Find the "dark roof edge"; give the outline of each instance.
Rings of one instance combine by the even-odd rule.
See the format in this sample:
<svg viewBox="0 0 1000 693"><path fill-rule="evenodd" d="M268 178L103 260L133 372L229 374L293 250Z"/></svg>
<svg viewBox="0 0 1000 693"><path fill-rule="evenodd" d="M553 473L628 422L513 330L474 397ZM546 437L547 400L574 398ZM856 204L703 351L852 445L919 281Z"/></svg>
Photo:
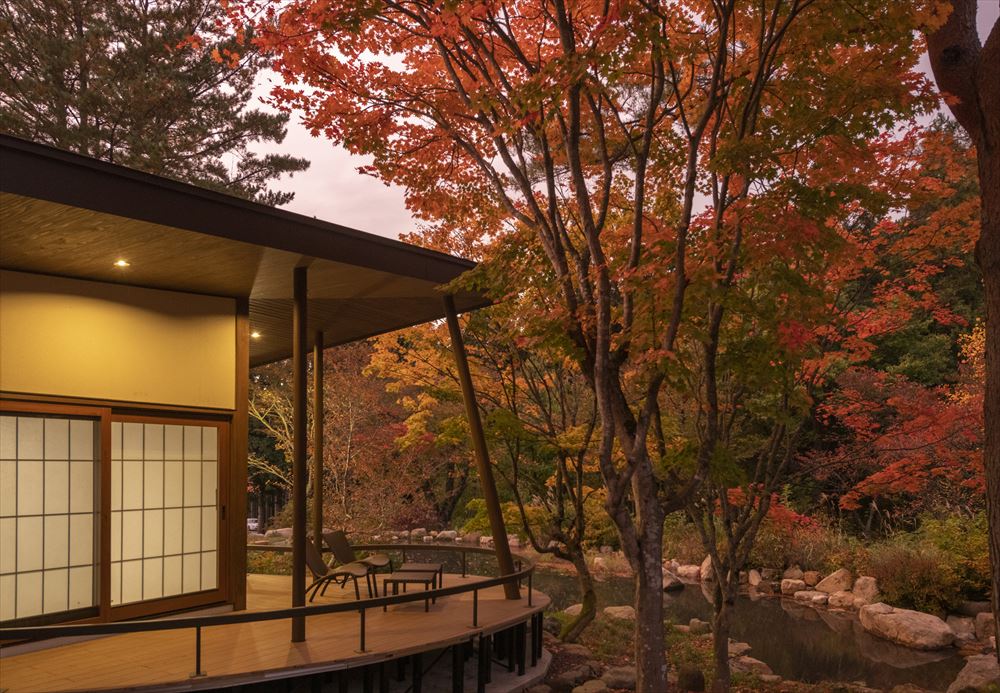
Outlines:
<svg viewBox="0 0 1000 693"><path fill-rule="evenodd" d="M443 284L476 266L475 262L436 251L283 210L6 135L0 134L0 191L182 229L317 258L346 263Z"/></svg>

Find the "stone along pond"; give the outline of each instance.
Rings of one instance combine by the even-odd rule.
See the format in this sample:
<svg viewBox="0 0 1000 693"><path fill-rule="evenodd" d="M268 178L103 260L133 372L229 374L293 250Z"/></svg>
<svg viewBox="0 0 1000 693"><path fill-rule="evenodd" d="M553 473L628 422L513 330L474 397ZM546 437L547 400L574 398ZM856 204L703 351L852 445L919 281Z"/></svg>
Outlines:
<svg viewBox="0 0 1000 693"><path fill-rule="evenodd" d="M814 609L794 600L766 596L754 600L742 595L737 602L731 638L752 645L751 655L767 663L775 673L787 679L816 683L821 681L862 682L871 687L890 689L896 685L912 683L925 689L943 691L953 682L965 662L954 648L933 652L920 652L876 638L863 631L854 613ZM710 597L698 584L687 584L683 590L664 595L667 618L673 623L687 623L692 617L710 621L712 608ZM552 598L554 609L563 609L579 601L575 576L538 569L533 584ZM599 611L603 606L633 604L633 581L629 578L611 578L595 583Z"/></svg>

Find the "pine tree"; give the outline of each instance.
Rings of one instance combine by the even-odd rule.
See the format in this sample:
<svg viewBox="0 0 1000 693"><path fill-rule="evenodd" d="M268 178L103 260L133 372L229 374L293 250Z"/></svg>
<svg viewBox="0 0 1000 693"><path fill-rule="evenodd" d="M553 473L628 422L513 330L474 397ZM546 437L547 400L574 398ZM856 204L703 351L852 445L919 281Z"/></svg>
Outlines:
<svg viewBox="0 0 1000 693"><path fill-rule="evenodd" d="M244 51L238 58L230 52L232 37L221 25L223 10L217 0L3 0L0 11L0 131L67 150L274 205L289 203L294 194L268 188L276 178L308 168L307 160L279 154L259 156L249 150L254 143L283 141L288 114L273 114L249 107L256 76L267 64L262 56Z"/></svg>

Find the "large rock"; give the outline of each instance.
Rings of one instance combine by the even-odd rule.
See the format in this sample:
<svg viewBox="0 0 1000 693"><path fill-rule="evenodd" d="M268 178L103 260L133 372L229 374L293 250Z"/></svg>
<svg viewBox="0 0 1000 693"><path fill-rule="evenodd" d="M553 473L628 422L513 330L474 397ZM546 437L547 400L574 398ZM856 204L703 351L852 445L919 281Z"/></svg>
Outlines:
<svg viewBox="0 0 1000 693"><path fill-rule="evenodd" d="M804 573L798 565L793 565L785 570L782 575L782 579L802 580Z"/></svg>
<svg viewBox="0 0 1000 693"><path fill-rule="evenodd" d="M905 646L920 650L934 650L950 646L954 641L955 635L949 626L941 619L932 615L915 611L895 608L883 603L879 603L862 606L859 612L859 619L863 628L871 634Z"/></svg>
<svg viewBox="0 0 1000 693"><path fill-rule="evenodd" d="M956 635L956 637L967 636L975 639L975 622L973 618L967 616L947 615L946 622Z"/></svg>
<svg viewBox="0 0 1000 693"><path fill-rule="evenodd" d="M815 596L822 596L828 598L828 594L812 590L800 590L793 593L793 598L798 601L811 602Z"/></svg>
<svg viewBox="0 0 1000 693"><path fill-rule="evenodd" d="M968 689L978 690L991 684L1000 683L1000 669L996 658L992 653L967 657L965 665L954 682L947 688L947 693L960 693Z"/></svg>
<svg viewBox="0 0 1000 693"><path fill-rule="evenodd" d="M773 671L765 662L749 656L744 655L733 659L730 662L731 669L735 672L755 674L756 675L772 675Z"/></svg>
<svg viewBox="0 0 1000 693"><path fill-rule="evenodd" d="M684 589L684 582L676 575L667 570L664 570L663 577L663 592L672 592L679 591Z"/></svg>
<svg viewBox="0 0 1000 693"><path fill-rule="evenodd" d="M572 689L572 693L603 693L608 690L608 686L600 679L595 679L586 682Z"/></svg>
<svg viewBox="0 0 1000 693"><path fill-rule="evenodd" d="M813 587L817 585L822 578L820 571L805 571L802 578L808 587Z"/></svg>
<svg viewBox="0 0 1000 693"><path fill-rule="evenodd" d="M689 632L693 635L699 635L709 633L711 630L711 625L707 622L693 617L689 622Z"/></svg>
<svg viewBox="0 0 1000 693"><path fill-rule="evenodd" d="M560 646L560 650L563 654L582 657L589 660L592 656L591 651L586 646L576 643L567 643Z"/></svg>
<svg viewBox="0 0 1000 693"><path fill-rule="evenodd" d="M700 576L703 581L715 581L715 573L713 569L712 560L711 556L707 555L700 566Z"/></svg>
<svg viewBox="0 0 1000 693"><path fill-rule="evenodd" d="M849 609L853 608L855 597L852 592L842 590L829 594L828 605L835 608Z"/></svg>
<svg viewBox="0 0 1000 693"><path fill-rule="evenodd" d="M571 605L562 611L567 615L572 616L578 616L582 613L582 609L583 605L581 603Z"/></svg>
<svg viewBox="0 0 1000 693"><path fill-rule="evenodd" d="M458 532L454 530L445 530L438 533L436 538L443 541L455 541L458 536Z"/></svg>
<svg viewBox="0 0 1000 693"><path fill-rule="evenodd" d="M828 576L815 585L815 589L828 594L839 591L850 590L853 584L853 576L849 570L841 568Z"/></svg>
<svg viewBox="0 0 1000 693"><path fill-rule="evenodd" d="M636 686L636 668L633 666L620 666L607 669L600 679L611 689L630 690L634 690Z"/></svg>
<svg viewBox="0 0 1000 693"><path fill-rule="evenodd" d="M471 532L463 536L463 542L469 544L478 545L482 537L482 534L478 532Z"/></svg>
<svg viewBox="0 0 1000 693"><path fill-rule="evenodd" d="M626 620L635 620L636 616L634 607L626 605L624 606L611 606L605 607L603 611L605 615L611 618Z"/></svg>
<svg viewBox="0 0 1000 693"><path fill-rule="evenodd" d="M991 611L991 603L988 601L963 601L958 607L958 613L966 616L975 617L979 613Z"/></svg>
<svg viewBox="0 0 1000 693"><path fill-rule="evenodd" d="M752 648L748 643L742 642L738 642L730 640L728 644L728 653L730 658L733 658L743 656L749 653Z"/></svg>
<svg viewBox="0 0 1000 693"><path fill-rule="evenodd" d="M592 678L595 674L593 667L588 663L584 663L565 670L552 678L551 683L558 689L571 689Z"/></svg>
<svg viewBox="0 0 1000 693"><path fill-rule="evenodd" d="M804 582L800 579L795 579L787 578L782 580L780 589L782 594L786 595L790 595L796 592L804 590L806 586Z"/></svg>
<svg viewBox="0 0 1000 693"><path fill-rule="evenodd" d="M751 587L758 587L761 583L763 579L761 573L755 569L751 569L748 574L748 582Z"/></svg>
<svg viewBox="0 0 1000 693"><path fill-rule="evenodd" d="M426 528L419 527L421 528L415 528L410 531L410 538L415 541L421 539L428 534Z"/></svg>
<svg viewBox="0 0 1000 693"><path fill-rule="evenodd" d="M985 640L995 635L995 621L992 612L980 612L975 617L975 623L974 628L977 639L981 640Z"/></svg>
<svg viewBox="0 0 1000 693"><path fill-rule="evenodd" d="M677 568L676 573L680 578L687 580L696 581L700 580L701 572L700 567L696 565L682 565Z"/></svg>
<svg viewBox="0 0 1000 693"><path fill-rule="evenodd" d="M854 582L852 591L856 597L862 599L866 603L874 603L879 601L880 597L876 579L870 576L859 576Z"/></svg>

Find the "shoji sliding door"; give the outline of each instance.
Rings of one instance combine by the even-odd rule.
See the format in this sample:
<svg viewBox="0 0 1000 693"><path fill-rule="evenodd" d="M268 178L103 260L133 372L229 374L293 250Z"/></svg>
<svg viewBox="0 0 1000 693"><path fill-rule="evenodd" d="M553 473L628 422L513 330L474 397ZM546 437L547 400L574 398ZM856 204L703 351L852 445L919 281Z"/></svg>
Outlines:
<svg viewBox="0 0 1000 693"><path fill-rule="evenodd" d="M100 467L99 418L33 413L16 414L4 412L0 417L0 621L41 622L97 615L98 604L99 520L98 483Z"/></svg>
<svg viewBox="0 0 1000 693"><path fill-rule="evenodd" d="M146 417L113 417L111 427L111 529L110 604L116 607L219 590L220 581L220 518L223 506L219 491L224 426L222 424Z"/></svg>
<svg viewBox="0 0 1000 693"><path fill-rule="evenodd" d="M0 400L0 623L31 624L99 617L117 619L172 611L220 602L226 598L224 528L226 496L222 479L227 478L228 421L191 418L186 414L154 416L118 414L108 408Z"/></svg>

